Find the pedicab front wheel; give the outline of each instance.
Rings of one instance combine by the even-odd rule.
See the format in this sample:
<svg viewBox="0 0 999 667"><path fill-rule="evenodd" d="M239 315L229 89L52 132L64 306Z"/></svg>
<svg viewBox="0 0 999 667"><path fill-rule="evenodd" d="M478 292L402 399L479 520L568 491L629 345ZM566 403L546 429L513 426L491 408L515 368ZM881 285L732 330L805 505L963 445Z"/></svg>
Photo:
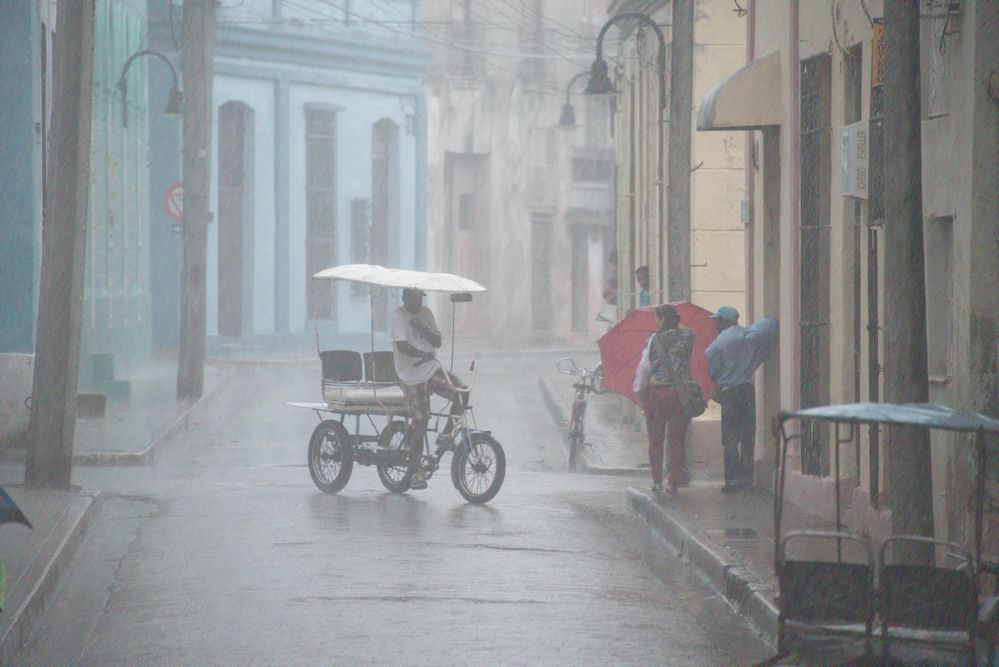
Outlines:
<svg viewBox="0 0 999 667"><path fill-rule="evenodd" d="M452 480L459 493L469 502L483 504L492 499L499 491L504 481L506 464L504 451L499 443L488 433L472 433L469 444L457 447L452 459Z"/></svg>
<svg viewBox="0 0 999 667"><path fill-rule="evenodd" d="M338 421L327 420L320 423L314 431L310 440L308 460L310 474L315 485L325 493L336 494L345 487L351 476L353 465L353 449L349 433Z"/></svg>

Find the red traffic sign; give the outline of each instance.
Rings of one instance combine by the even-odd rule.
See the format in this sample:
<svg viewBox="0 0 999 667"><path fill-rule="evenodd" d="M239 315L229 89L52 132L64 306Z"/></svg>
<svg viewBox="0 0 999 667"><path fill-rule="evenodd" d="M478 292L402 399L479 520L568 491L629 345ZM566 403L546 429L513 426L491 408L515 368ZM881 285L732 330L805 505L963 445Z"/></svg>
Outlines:
<svg viewBox="0 0 999 667"><path fill-rule="evenodd" d="M163 208L169 217L178 223L183 222L183 183L179 181L175 181L166 189L163 200Z"/></svg>

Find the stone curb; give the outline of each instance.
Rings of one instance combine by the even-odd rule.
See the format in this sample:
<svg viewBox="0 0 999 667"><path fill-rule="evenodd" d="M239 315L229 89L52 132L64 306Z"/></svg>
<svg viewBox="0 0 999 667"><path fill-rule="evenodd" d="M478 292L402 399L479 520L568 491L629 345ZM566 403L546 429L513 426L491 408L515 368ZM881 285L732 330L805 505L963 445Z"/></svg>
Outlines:
<svg viewBox="0 0 999 667"><path fill-rule="evenodd" d="M645 521L649 528L656 547L669 551L693 567L702 578L731 604L771 645L776 645L778 610L761 589L767 589L750 570L722 549L699 537L666 509L649 496L634 489L628 489L626 497L628 506Z"/></svg>
<svg viewBox="0 0 999 667"><path fill-rule="evenodd" d="M200 413L204 406L220 394L228 385L235 373L228 369L210 391L186 407L171 424L146 447L138 452L101 451L76 453L73 457L73 464L84 466L137 466L148 465L153 462L156 450L187 430L193 417Z"/></svg>
<svg viewBox="0 0 999 667"><path fill-rule="evenodd" d="M40 573L30 591L17 609L13 612L11 621L6 631L0 639L0 664L8 664L23 647L25 642L29 637L34 624L43 614L47 599L52 593L83 540L96 509L100 495L99 491L80 491L81 495L87 496L85 507L73 521L58 543L50 560L43 565ZM30 567L33 571L36 565L32 563Z"/></svg>
<svg viewBox="0 0 999 667"><path fill-rule="evenodd" d="M549 378L541 374L538 379L538 385L542 400L563 436L562 442L568 447L566 439L570 411ZM577 461L577 471L588 474L593 474L628 477L644 477L648 475L647 469L618 466L605 466L589 464L587 453L587 449L583 448L579 453Z"/></svg>

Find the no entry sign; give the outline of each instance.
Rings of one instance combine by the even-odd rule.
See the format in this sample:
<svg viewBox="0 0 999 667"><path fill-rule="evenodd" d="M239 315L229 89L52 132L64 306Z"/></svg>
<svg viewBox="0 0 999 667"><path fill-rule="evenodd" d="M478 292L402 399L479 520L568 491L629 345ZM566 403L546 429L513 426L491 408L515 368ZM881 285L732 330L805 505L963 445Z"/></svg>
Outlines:
<svg viewBox="0 0 999 667"><path fill-rule="evenodd" d="M183 221L183 183L177 180L166 189L163 200L163 209L173 220L179 223Z"/></svg>

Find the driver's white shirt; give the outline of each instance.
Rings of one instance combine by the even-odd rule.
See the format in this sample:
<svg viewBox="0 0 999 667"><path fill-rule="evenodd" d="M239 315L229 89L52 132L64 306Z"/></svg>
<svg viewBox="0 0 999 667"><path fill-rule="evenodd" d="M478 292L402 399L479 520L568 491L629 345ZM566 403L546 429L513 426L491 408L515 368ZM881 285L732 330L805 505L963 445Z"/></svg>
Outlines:
<svg viewBox="0 0 999 667"><path fill-rule="evenodd" d="M416 331L410 323L413 318L419 318L434 334L441 335L431 311L426 307L421 307L420 311L415 315L409 312L404 306L400 306L392 314L389 327L390 337L393 343L405 341L420 351L435 353L435 348ZM395 370L402 383L408 385L414 385L426 382L440 369L439 364L428 361L416 366L420 359L403 354L393 346Z"/></svg>

